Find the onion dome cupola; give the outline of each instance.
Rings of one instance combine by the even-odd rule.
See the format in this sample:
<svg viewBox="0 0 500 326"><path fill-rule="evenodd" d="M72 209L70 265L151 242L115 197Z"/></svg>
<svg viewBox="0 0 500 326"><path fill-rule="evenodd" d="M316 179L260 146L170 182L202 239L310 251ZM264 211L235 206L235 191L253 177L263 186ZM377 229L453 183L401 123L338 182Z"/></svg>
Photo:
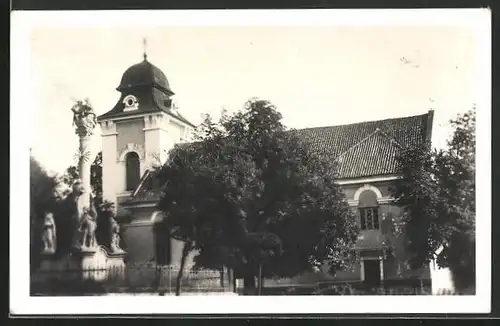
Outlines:
<svg viewBox="0 0 500 326"><path fill-rule="evenodd" d="M144 52L144 58L142 62L133 65L126 70L123 74L119 85L116 89L121 93L120 98L113 108L109 111L98 117L99 121L132 115L160 112L164 112L177 118L191 125L191 124L175 112L172 97L174 94L164 73L147 59L147 56Z"/></svg>
<svg viewBox="0 0 500 326"><path fill-rule="evenodd" d="M168 96L174 95L174 93L171 89L165 74L158 68L148 61L146 54L143 61L128 68L123 75L120 84L117 89L119 91L123 93L134 90L134 88L143 87L150 87L155 88L163 92Z"/></svg>

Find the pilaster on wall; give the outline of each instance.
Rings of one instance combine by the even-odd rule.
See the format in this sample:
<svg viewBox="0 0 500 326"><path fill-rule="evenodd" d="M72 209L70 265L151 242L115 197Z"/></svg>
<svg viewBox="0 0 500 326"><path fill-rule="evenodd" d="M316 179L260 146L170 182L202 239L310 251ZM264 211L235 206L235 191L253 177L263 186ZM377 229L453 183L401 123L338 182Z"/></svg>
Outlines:
<svg viewBox="0 0 500 326"><path fill-rule="evenodd" d="M117 179L117 164L116 160L117 134L115 122L109 120L100 122L102 133L101 135L102 139L102 171L103 199L114 203L116 208L117 200L116 195L117 191L117 187L116 183Z"/></svg>
<svg viewBox="0 0 500 326"><path fill-rule="evenodd" d="M150 168L154 165L165 162L166 157L166 153L173 145L169 142L168 131L169 117L163 113L157 113L144 116L145 147L145 156L144 160L146 169Z"/></svg>

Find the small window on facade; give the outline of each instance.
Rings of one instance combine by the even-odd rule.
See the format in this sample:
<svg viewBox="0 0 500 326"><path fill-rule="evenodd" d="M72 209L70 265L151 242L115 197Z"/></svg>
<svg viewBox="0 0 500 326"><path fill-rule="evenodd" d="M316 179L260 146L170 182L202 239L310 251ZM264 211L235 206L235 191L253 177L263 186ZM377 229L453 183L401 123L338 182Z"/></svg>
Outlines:
<svg viewBox="0 0 500 326"><path fill-rule="evenodd" d="M134 152L131 152L126 155L126 190L131 191L135 189L138 185L140 181L140 162L138 154Z"/></svg>
<svg viewBox="0 0 500 326"><path fill-rule="evenodd" d="M359 201L359 205L360 227L362 230L366 230L379 229L380 225L379 220L379 209L376 195L373 191L367 190L360 194Z"/></svg>

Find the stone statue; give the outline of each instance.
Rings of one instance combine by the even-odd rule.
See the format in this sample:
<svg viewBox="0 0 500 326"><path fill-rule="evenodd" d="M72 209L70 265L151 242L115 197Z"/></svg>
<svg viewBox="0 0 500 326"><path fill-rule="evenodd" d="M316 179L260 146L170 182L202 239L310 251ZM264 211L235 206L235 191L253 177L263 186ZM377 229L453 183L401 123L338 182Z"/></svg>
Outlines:
<svg viewBox="0 0 500 326"><path fill-rule="evenodd" d="M96 216L89 211L91 210L87 207L84 208L83 216L81 217L80 228L81 235L80 239L81 243L80 249L88 248L93 248L97 247L97 244L95 232L97 227L96 220Z"/></svg>
<svg viewBox="0 0 500 326"><path fill-rule="evenodd" d="M56 227L53 215L53 213L49 212L45 214L43 225L42 239L43 245L43 253L50 254L54 254L56 249Z"/></svg>
<svg viewBox="0 0 500 326"><path fill-rule="evenodd" d="M85 188L81 181L82 180L76 180L73 185L73 191L67 199L72 209L72 218L74 227L73 244L72 246L77 249L89 248L93 248L97 246L96 238L95 234L96 226L97 212L94 205L92 196L89 193L89 206L87 206L84 197L86 193Z"/></svg>
<svg viewBox="0 0 500 326"><path fill-rule="evenodd" d="M81 137L90 136L92 133L97 123L96 119L96 115L86 99L85 102L79 101L70 109L73 111L73 125L76 126L76 134Z"/></svg>
<svg viewBox="0 0 500 326"><path fill-rule="evenodd" d="M118 252L123 252L123 251L120 247L120 228L118 224L113 215L111 215L110 218L110 248L111 252L115 253Z"/></svg>

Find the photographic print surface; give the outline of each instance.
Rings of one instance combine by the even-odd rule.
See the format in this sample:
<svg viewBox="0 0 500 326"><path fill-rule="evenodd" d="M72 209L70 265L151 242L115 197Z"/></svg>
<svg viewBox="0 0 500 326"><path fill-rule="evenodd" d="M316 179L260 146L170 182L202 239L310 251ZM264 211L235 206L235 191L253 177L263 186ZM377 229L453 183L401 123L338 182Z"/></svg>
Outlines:
<svg viewBox="0 0 500 326"><path fill-rule="evenodd" d="M28 180L12 186L13 201L11 251L11 310L15 313L332 313L489 312L490 291L490 226L489 159L490 75L489 12L484 10L402 11L314 10L307 11L39 12L13 14L13 124L21 135L11 137L21 153L13 156L14 165Z"/></svg>

